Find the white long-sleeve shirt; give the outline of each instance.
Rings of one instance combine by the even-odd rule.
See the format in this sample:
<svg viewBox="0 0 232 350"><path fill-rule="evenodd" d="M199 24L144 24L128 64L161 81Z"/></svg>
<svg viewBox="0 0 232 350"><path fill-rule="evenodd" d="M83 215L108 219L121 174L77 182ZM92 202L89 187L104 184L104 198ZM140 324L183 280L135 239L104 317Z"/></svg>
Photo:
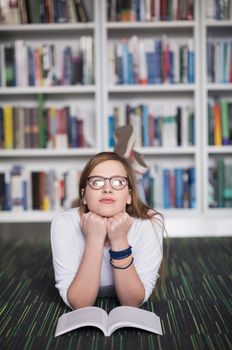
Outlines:
<svg viewBox="0 0 232 350"><path fill-rule="evenodd" d="M55 285L59 292L65 304L71 307L67 299L67 291L77 272L83 255L85 244L85 239L80 227L80 220L78 208L73 208L55 215L51 225L51 244L53 260L53 264L55 277ZM141 281L145 289L145 295L143 303L147 301L156 283L163 254L163 228L160 222L153 220L152 224L150 220L145 220L133 218L133 223L128 233L128 241L132 248L132 254L134 258L134 265ZM112 267L110 263L109 247L104 247L103 257L101 270L99 296L105 296L109 293L111 297L114 283L113 276Z"/></svg>

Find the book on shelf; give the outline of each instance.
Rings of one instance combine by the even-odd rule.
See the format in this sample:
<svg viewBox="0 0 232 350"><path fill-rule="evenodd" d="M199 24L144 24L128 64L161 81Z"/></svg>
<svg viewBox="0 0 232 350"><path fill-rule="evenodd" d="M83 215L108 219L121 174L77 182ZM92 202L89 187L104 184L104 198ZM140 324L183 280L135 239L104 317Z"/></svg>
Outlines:
<svg viewBox="0 0 232 350"><path fill-rule="evenodd" d="M80 170L72 169L65 171L66 172L52 169L47 171L39 170L29 170L25 167L15 164L10 169L3 171L0 168L0 211L19 211L36 210L49 211L54 210L67 209L71 207L73 202L78 196L78 184L81 171Z"/></svg>
<svg viewBox="0 0 232 350"><path fill-rule="evenodd" d="M86 307L69 312L64 314L59 317L55 333L55 337L59 336L70 331L83 327L90 326L99 328L103 332L105 336L109 336L118 329L128 327L132 327L140 329L157 334L162 335L162 329L159 317L154 313L146 310L128 306L120 306L115 308L111 310L109 314L104 310L98 307L91 306L93 307Z"/></svg>
<svg viewBox="0 0 232 350"><path fill-rule="evenodd" d="M37 86L78 85L92 85L94 82L93 55L93 38L90 36L82 36L74 42L66 43L68 42L50 44L45 42L39 45L21 40L15 40L15 42L0 46L1 68L1 72L5 72L1 78L1 87L26 86Z"/></svg>
<svg viewBox="0 0 232 350"><path fill-rule="evenodd" d="M209 83L232 83L232 43L230 38L216 38L208 37L207 42L207 79Z"/></svg>
<svg viewBox="0 0 232 350"><path fill-rule="evenodd" d="M57 23L87 22L92 21L92 14L85 0L30 0L10 1L2 0L0 3L0 11L1 15L0 22L2 24L10 25L25 24L34 24Z"/></svg>
<svg viewBox="0 0 232 350"><path fill-rule="evenodd" d="M231 6L231 0L207 0L205 3L206 14L206 18L208 19L221 20L228 20L230 19L232 14L231 11L232 11Z"/></svg>
<svg viewBox="0 0 232 350"><path fill-rule="evenodd" d="M52 148L61 149L77 148L90 147L94 147L95 143L94 126L94 111L87 108L82 108L72 104L70 106L58 107L53 106L49 107L44 107L44 98L42 94L38 94L38 105L34 107L16 107L9 105L0 106L0 149L34 149L41 148L54 149Z"/></svg>
<svg viewBox="0 0 232 350"><path fill-rule="evenodd" d="M120 126L127 124L131 124L135 130L136 136L135 147L147 147L151 146L166 147L191 146L195 144L195 132L193 108L189 106L182 107L178 106L166 111L162 107L145 104L139 105L113 106L112 114L110 114L108 118L109 142L109 147L114 147L114 131Z"/></svg>
<svg viewBox="0 0 232 350"><path fill-rule="evenodd" d="M2 136L2 143L4 148L7 149L11 149L13 146L13 111L11 106L7 105L6 105L2 108L1 117L1 125L0 125L3 131L1 132Z"/></svg>
<svg viewBox="0 0 232 350"><path fill-rule="evenodd" d="M209 166L208 173L208 204L210 208L218 208L216 207L223 208L232 207L232 162L230 158L215 157L213 164Z"/></svg>
<svg viewBox="0 0 232 350"><path fill-rule="evenodd" d="M187 167L183 168L181 167L169 168L161 166L158 164L153 164L142 178L141 182L144 189L146 202L151 206L157 208L163 209L186 208L190 208L192 209L196 207L195 180L195 167Z"/></svg>
<svg viewBox="0 0 232 350"><path fill-rule="evenodd" d="M109 82L111 85L116 84L139 84L143 85L150 84L159 84L168 83L172 84L179 83L194 83L195 79L194 72L194 68L195 56L193 40L192 38L178 40L176 39L168 38L166 34L164 34L159 38L152 39L148 38L142 39L135 35L130 38L121 39L116 41L109 41L109 45L108 54L110 63L109 70Z"/></svg>
<svg viewBox="0 0 232 350"><path fill-rule="evenodd" d="M160 21L183 20L192 20L194 16L194 6L192 0L180 0L176 1L160 0L155 0L145 1L141 0L133 1L123 1L107 0L107 15L108 21L118 21L122 22L124 21L128 22L135 21L141 22L148 21Z"/></svg>
<svg viewBox="0 0 232 350"><path fill-rule="evenodd" d="M232 101L223 99L219 99L209 99L208 104L208 144L210 145L221 146L232 145Z"/></svg>

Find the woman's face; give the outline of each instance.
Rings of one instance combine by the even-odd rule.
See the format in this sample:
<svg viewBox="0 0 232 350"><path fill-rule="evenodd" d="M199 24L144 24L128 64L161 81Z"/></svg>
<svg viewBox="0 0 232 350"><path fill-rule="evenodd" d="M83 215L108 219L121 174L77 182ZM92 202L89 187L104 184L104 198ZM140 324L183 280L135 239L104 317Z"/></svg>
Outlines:
<svg viewBox="0 0 232 350"><path fill-rule="evenodd" d="M97 214L105 217L109 217L114 216L120 213L125 211L126 205L131 203L131 197L129 189L127 184L122 190L116 190L112 188L110 182L106 180L104 187L97 190L93 189L87 184L84 195L84 199L89 210ZM126 171L122 164L118 161L112 160L107 160L97 165L92 171L89 176L100 176L105 178L109 178L113 176L127 176Z"/></svg>

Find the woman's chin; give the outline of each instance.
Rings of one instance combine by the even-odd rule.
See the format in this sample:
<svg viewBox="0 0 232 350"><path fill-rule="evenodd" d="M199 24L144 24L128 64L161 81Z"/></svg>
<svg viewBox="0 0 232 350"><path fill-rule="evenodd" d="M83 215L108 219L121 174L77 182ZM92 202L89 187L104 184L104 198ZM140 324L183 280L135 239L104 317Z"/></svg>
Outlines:
<svg viewBox="0 0 232 350"><path fill-rule="evenodd" d="M121 211L111 208L97 208L93 210L90 211L92 211L99 215L103 217L111 217L116 215L120 213Z"/></svg>

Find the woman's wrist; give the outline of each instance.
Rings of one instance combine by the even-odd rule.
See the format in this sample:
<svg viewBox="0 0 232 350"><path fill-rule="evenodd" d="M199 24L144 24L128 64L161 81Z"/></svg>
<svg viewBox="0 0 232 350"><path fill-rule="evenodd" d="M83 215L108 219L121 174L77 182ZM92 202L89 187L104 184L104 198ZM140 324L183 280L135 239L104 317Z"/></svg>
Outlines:
<svg viewBox="0 0 232 350"><path fill-rule="evenodd" d="M104 240L100 239L97 240L96 238L94 239L87 239L86 242L86 246L90 248L91 250L91 248L96 249L103 249L104 247Z"/></svg>
<svg viewBox="0 0 232 350"><path fill-rule="evenodd" d="M121 251L127 249L129 246L128 239L126 238L122 238L124 239L120 239L109 242L111 243L111 249L114 251Z"/></svg>

